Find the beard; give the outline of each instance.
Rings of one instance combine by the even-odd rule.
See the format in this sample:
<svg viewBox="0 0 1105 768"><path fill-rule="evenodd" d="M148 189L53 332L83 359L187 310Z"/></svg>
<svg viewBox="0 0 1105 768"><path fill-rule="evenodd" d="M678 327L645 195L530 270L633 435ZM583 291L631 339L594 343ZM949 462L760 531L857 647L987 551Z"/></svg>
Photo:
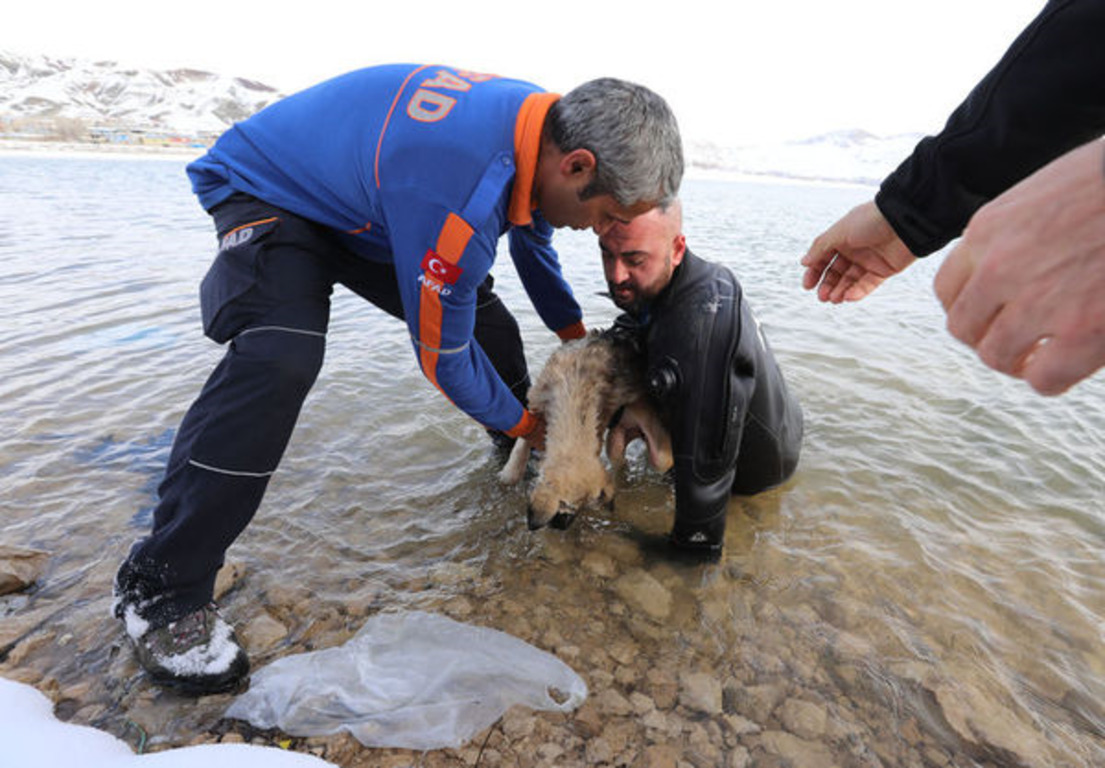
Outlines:
<svg viewBox="0 0 1105 768"><path fill-rule="evenodd" d="M618 308L633 315L640 315L670 282L672 274L672 260L669 255L665 260L664 269L653 283L645 286L638 286L628 280L618 283L606 281L611 299Z"/></svg>
<svg viewBox="0 0 1105 768"><path fill-rule="evenodd" d="M632 315L639 315L652 298L643 296L641 292L627 282L618 284L607 281L610 296L614 304L620 309ZM629 292L619 294L620 290Z"/></svg>

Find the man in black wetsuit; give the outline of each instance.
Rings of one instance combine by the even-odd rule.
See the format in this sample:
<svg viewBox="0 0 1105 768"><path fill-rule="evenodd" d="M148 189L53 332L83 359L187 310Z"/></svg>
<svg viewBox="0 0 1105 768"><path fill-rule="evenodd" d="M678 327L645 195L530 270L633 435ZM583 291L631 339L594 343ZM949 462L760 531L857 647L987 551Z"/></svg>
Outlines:
<svg viewBox="0 0 1105 768"><path fill-rule="evenodd" d="M699 258L686 249L679 201L664 210L658 208L625 224L617 224L599 238L604 270L613 302L626 313L618 318L610 332L633 338L647 356L650 395L672 437L675 493L675 521L669 541L678 548L716 554L722 547L729 499L732 494L751 495L784 482L795 471L803 432L802 409L787 388L784 378L734 275L725 267Z"/></svg>

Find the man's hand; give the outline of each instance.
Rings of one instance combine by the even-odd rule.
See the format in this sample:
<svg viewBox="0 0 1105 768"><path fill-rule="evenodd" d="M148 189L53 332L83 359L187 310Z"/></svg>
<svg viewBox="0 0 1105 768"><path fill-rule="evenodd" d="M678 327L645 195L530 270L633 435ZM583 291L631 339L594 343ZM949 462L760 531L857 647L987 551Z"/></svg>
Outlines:
<svg viewBox="0 0 1105 768"><path fill-rule="evenodd" d="M543 415L534 412L535 422L534 427L521 438L528 442L533 450L544 451L545 447L545 438L547 425Z"/></svg>
<svg viewBox="0 0 1105 768"><path fill-rule="evenodd" d="M816 239L801 262L806 268L802 285L806 290L818 287L819 300L836 303L859 300L867 296L887 278L903 270L915 262L916 258L897 235L873 201L856 207Z"/></svg>
<svg viewBox="0 0 1105 768"><path fill-rule="evenodd" d="M948 315L948 331L974 349L987 365L1007 374L1025 379L1038 393L1057 395L1105 365L1105 143L1095 140L1055 160L980 209L971 220L959 244L950 253L935 278L935 290Z"/></svg>

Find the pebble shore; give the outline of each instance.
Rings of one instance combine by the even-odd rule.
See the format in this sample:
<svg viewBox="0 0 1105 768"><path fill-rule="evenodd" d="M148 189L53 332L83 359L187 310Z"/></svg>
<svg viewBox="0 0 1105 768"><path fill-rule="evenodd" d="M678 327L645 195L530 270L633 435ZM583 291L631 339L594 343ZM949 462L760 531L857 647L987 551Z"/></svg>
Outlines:
<svg viewBox="0 0 1105 768"><path fill-rule="evenodd" d="M582 706L568 714L537 712L516 706L461 748L418 752L364 747L349 735L299 738L221 717L233 695L185 699L146 683L116 621L108 617L104 597L88 600L100 609L67 610L61 623L51 621L59 606L19 593L3 599L0 676L33 685L54 700L59 719L104 729L145 752L205 743L246 743L275 746L315 755L344 768L610 766L638 768L873 768L880 766L935 768L1035 765L1041 748L1029 733L978 711L965 711L955 692L914 662L888 667L874 663L875 651L859 625L861 613L834 616L832 626L808 607L781 609L765 599L731 565L707 569L695 595L688 592L688 567L646 565L641 551L631 543L586 553L580 560L568 538L510 574L518 582L508 594L495 574L459 566L403 589L428 596L421 608L461 621L501 629L562 659L586 680L590 694ZM344 601L327 603L293 585L260 585L247 568L232 562L220 575L218 595L257 667L279 656L341 645L353 635L367 617L388 608L382 595L361 589ZM902 703L898 712L885 706L888 699ZM518 600L519 589L532 599Z"/></svg>

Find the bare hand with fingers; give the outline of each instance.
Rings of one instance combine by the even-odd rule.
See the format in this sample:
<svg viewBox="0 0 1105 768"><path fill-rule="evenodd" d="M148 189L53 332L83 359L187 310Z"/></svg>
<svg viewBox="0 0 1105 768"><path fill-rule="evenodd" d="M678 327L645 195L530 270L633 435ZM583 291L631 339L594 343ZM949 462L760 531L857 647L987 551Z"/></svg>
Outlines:
<svg viewBox="0 0 1105 768"><path fill-rule="evenodd" d="M808 290L817 287L819 300L835 303L860 300L868 295L887 278L900 272L915 262L916 258L898 236L873 201L856 207L813 242L808 252L801 262L806 269L803 279L803 287Z"/></svg>
<svg viewBox="0 0 1105 768"><path fill-rule="evenodd" d="M960 243L952 250L936 276L935 289L947 312L949 332L976 350L982 360L992 368L1024 379L1041 394L1059 394L1105 365L1105 144L1095 140L1059 158L982 207L971 220Z"/></svg>

